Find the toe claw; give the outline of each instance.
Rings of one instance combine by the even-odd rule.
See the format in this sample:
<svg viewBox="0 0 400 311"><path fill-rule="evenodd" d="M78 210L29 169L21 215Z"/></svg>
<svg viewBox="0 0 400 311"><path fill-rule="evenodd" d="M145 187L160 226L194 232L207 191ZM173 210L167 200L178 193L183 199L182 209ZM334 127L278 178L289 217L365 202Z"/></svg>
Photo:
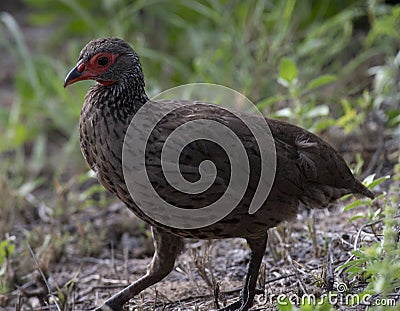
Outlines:
<svg viewBox="0 0 400 311"><path fill-rule="evenodd" d="M242 310L244 311L248 309L242 309L242 301L240 300L237 301L232 303L224 307L217 310L218 311L237 311Z"/></svg>
<svg viewBox="0 0 400 311"><path fill-rule="evenodd" d="M104 304L99 307L93 310L94 311L123 311L123 309L121 308L115 308L111 307L106 304Z"/></svg>

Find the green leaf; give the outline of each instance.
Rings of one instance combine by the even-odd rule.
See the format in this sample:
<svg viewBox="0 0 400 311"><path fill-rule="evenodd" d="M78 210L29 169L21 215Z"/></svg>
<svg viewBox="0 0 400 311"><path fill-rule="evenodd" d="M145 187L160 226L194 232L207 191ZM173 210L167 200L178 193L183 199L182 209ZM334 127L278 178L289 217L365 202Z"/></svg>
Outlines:
<svg viewBox="0 0 400 311"><path fill-rule="evenodd" d="M298 309L294 307L293 307L289 299L287 298L286 298L282 301L278 301L277 303L277 307L279 311L293 311Z"/></svg>
<svg viewBox="0 0 400 311"><path fill-rule="evenodd" d="M352 196L354 194L347 194L343 196L339 199L343 201L344 201Z"/></svg>
<svg viewBox="0 0 400 311"><path fill-rule="evenodd" d="M365 260L361 259L356 259L354 260L349 261L351 262L347 262L342 265L339 266L338 269L341 270L347 269L352 267L354 266L358 266L365 263Z"/></svg>
<svg viewBox="0 0 400 311"><path fill-rule="evenodd" d="M390 127L394 127L399 124L400 124L400 114L396 116L392 117L390 114L390 112L387 113L387 114L389 117L389 121L388 123ZM399 113L399 111L396 112Z"/></svg>
<svg viewBox="0 0 400 311"><path fill-rule="evenodd" d="M326 311L335 310L332 307L332 306L329 302L324 300L323 304L319 305L318 310L319 311Z"/></svg>
<svg viewBox="0 0 400 311"><path fill-rule="evenodd" d="M30 193L32 192L40 186L43 185L45 179L43 178L37 178L37 179L30 181L27 182L23 184L19 187L17 192L19 196L24 197L25 197Z"/></svg>
<svg viewBox="0 0 400 311"><path fill-rule="evenodd" d="M315 107L306 113L305 116L307 118L313 118L323 116L325 116L329 114L329 107L326 105L320 105Z"/></svg>
<svg viewBox="0 0 400 311"><path fill-rule="evenodd" d="M346 211L352 209L361 205L362 205L363 201L359 199L360 200L357 200L349 204L344 207L344 211Z"/></svg>
<svg viewBox="0 0 400 311"><path fill-rule="evenodd" d="M365 252L358 249L355 250L351 252L354 256L361 258L366 258L366 254ZM353 260L350 262L357 262L357 260Z"/></svg>
<svg viewBox="0 0 400 311"><path fill-rule="evenodd" d="M375 200L378 201L385 198L387 194L386 190L385 192L384 190L383 193L377 196L376 196Z"/></svg>
<svg viewBox="0 0 400 311"><path fill-rule="evenodd" d="M323 119L319 121L317 121L314 125L312 129L313 132L319 133L331 126L333 126L336 124L336 120L330 118L328 119Z"/></svg>
<svg viewBox="0 0 400 311"><path fill-rule="evenodd" d="M289 88L290 84L288 81L283 78L279 77L277 80L277 82L281 85L286 88Z"/></svg>
<svg viewBox="0 0 400 311"><path fill-rule="evenodd" d="M294 115L291 109L289 108L285 108L278 110L275 114L276 117L285 117L290 118L294 117Z"/></svg>
<svg viewBox="0 0 400 311"><path fill-rule="evenodd" d="M296 78L297 78L298 73L296 64L289 58L285 58L287 57L281 59L279 70L279 77L284 80L290 83Z"/></svg>
<svg viewBox="0 0 400 311"><path fill-rule="evenodd" d="M333 82L337 80L337 78L335 75L327 74L316 78L308 82L307 86L306 84L306 89L307 91L315 89L325 85Z"/></svg>
<svg viewBox="0 0 400 311"><path fill-rule="evenodd" d="M368 188L372 189L376 186L384 181L388 180L389 178L390 180L390 175L388 175L377 179L376 180L371 182L368 184L367 185Z"/></svg>
<svg viewBox="0 0 400 311"><path fill-rule="evenodd" d="M350 222L355 220L358 219L362 218L365 216L358 214L357 215L350 217L349 220Z"/></svg>
<svg viewBox="0 0 400 311"><path fill-rule="evenodd" d="M363 180L363 184L367 186L373 182L375 177L375 174L372 174L368 176Z"/></svg>
<svg viewBox="0 0 400 311"><path fill-rule="evenodd" d="M279 95L276 95L269 97L263 100L262 100L256 104L257 108L261 110L277 102L284 100L286 97L287 96Z"/></svg>

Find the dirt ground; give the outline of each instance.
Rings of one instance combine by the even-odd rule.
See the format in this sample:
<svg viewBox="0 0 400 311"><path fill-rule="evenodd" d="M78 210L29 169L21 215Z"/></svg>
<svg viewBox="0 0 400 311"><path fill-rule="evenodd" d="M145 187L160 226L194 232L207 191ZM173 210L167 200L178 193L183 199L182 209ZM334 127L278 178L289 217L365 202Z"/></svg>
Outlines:
<svg viewBox="0 0 400 311"><path fill-rule="evenodd" d="M338 208L320 211L303 211L294 222L283 224L278 228L270 230L270 237L259 278L259 293L256 297L256 303L252 310L276 310L276 304L279 297L287 297L294 300L305 293L320 296L327 293L327 288L332 287L336 290L342 282L348 282L337 268L351 258L351 251L358 235L357 243L366 243L376 239L375 235L367 229L363 231L354 223L350 224L347 219L353 214L363 211L363 206L353 211L344 213ZM129 303L130 310L211 310L216 308L216 299L220 307L235 300L239 293L246 271L246 265L249 259L249 250L244 241L239 239L212 241L188 241L185 252L180 256L172 273L162 281L145 291ZM73 252L77 245L69 245L70 251L61 259L60 263L49 266L46 270L47 283L58 296L62 292L68 304L64 310L88 310L100 305L103 300L143 275L150 260L151 246L148 242L139 242L137 237L126 235L121 238L119 246L105 248L98 257L74 257ZM38 270L26 275L26 283L22 287L15 290L7 297L8 305L4 310L28 310L57 310ZM128 218L136 225L139 221L121 204L113 204L109 211L95 221L98 225L116 226ZM335 306L340 310L364 310L365 306L360 305L351 309L339 304ZM218 299L214 298L219 287ZM354 287L352 292L360 290Z"/></svg>

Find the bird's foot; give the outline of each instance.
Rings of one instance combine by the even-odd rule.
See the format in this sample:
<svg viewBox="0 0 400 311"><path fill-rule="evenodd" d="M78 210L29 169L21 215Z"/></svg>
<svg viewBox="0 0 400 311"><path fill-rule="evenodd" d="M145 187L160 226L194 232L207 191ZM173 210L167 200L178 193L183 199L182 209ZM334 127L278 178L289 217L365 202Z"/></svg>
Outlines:
<svg viewBox="0 0 400 311"><path fill-rule="evenodd" d="M107 300L104 304L97 308L92 311L123 311L123 307L119 305L115 304L109 304L108 305Z"/></svg>
<svg viewBox="0 0 400 311"><path fill-rule="evenodd" d="M251 305L243 303L242 299L239 299L239 300L224 307L217 310L218 311L247 311L251 306Z"/></svg>

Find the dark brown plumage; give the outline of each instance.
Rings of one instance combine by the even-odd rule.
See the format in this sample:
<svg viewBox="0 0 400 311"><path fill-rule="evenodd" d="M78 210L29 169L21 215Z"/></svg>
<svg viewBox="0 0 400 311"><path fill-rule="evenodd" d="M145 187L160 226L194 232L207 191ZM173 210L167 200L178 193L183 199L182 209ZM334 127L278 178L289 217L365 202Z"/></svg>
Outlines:
<svg viewBox="0 0 400 311"><path fill-rule="evenodd" d="M158 282L173 269L175 260L183 246L183 237L206 239L238 237L246 238L251 250L251 257L247 275L240 299L221 310L247 310L252 306L258 272L266 246L268 229L295 216L300 202L312 208L324 208L345 194L354 193L373 198L373 194L354 178L342 157L325 142L308 131L282 121L267 119L275 142L277 158L277 170L273 186L267 200L255 214L250 215L247 211L258 182L260 169L260 153L257 144L249 131L234 115L219 107L204 103L179 108L160 122L154 135L150 136L146 153L146 167L152 183L158 191L159 195L172 204L187 208L199 208L214 202L226 188L230 174L230 167L221 150L212 143L205 141L196 141L183 150L180 160L183 168L182 174L188 181L199 178L198 165L205 159L211 159L218 169L218 182L204 193L193 196L178 192L168 185L161 169L161 148L166 139L173 130L186 121L200 119L214 120L230 127L245 145L251 167L249 184L243 199L233 212L217 223L198 229L177 229L160 224L144 214L136 205L130 195L124 180L122 169L122 147L126 131L134 115L148 100L144 87L144 78L138 56L128 44L119 39L108 38L90 41L80 53L78 64L66 77L65 86L84 79L92 79L98 81L88 91L81 114L79 130L81 148L87 162L96 173L102 185L121 199L134 213L152 226L155 248L155 253L146 275L109 299L98 309L105 310L121 310L125 303L144 289ZM158 104L180 106L180 101L163 101ZM254 123L260 122L260 118L254 116Z"/></svg>

